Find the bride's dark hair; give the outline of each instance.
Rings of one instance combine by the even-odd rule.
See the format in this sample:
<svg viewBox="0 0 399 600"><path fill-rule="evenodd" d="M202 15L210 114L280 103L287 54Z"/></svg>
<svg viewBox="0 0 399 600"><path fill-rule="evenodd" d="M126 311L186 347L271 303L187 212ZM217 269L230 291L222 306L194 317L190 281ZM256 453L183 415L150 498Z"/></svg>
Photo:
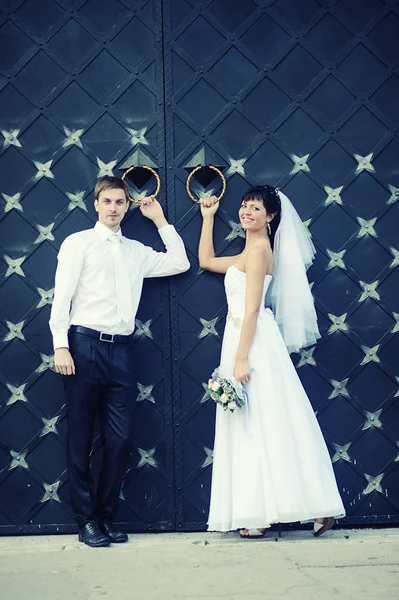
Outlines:
<svg viewBox="0 0 399 600"><path fill-rule="evenodd" d="M253 186L246 191L242 197L241 202L247 202L251 200L256 200L262 202L268 214L274 214L274 217L270 223L271 232L270 239L271 246L273 250L275 235L281 219L281 202L277 191L274 187L267 185L263 186Z"/></svg>

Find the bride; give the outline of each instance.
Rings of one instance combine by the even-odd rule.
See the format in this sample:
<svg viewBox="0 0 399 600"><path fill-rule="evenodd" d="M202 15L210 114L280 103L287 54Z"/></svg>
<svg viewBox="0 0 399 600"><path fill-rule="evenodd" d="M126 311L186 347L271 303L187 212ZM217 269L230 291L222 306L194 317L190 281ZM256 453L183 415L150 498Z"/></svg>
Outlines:
<svg viewBox="0 0 399 600"><path fill-rule="evenodd" d="M235 256L216 258L213 245L213 224L218 205L215 197L201 198L202 230L199 246L199 262L203 269L226 274L225 283L228 305L228 312L222 347L221 368L246 386L248 397L248 410L243 408L232 413L217 405L211 496L208 530L220 531L239 530L242 538L262 538L270 524L314 520L313 535L319 536L333 526L335 517L345 514L326 445L310 403L288 354L314 343L320 336L312 297L305 271L313 261L315 249L296 211L286 196L270 186L251 187L244 195L239 212L240 223L246 232L246 244L242 253ZM264 308L265 299L274 309Z"/></svg>

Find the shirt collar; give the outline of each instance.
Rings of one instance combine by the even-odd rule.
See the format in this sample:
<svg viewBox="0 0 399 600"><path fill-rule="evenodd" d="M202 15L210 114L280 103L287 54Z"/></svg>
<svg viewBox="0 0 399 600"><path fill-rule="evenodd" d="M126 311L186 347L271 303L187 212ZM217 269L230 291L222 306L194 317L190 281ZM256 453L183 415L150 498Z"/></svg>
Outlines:
<svg viewBox="0 0 399 600"><path fill-rule="evenodd" d="M94 227L94 229L99 236L104 240L108 240L112 235L118 235L121 239L122 243L123 242L123 238L121 230L121 228L116 232L115 233L107 227L98 221L97 221Z"/></svg>

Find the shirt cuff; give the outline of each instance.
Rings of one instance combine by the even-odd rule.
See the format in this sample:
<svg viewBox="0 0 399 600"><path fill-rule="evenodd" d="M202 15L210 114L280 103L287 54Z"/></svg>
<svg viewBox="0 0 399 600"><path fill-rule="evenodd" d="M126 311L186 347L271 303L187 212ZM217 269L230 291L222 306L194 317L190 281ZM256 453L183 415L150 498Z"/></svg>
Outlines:
<svg viewBox="0 0 399 600"><path fill-rule="evenodd" d="M53 341L54 351L59 348L69 348L68 337L68 332L60 331L61 332L54 333L53 336Z"/></svg>
<svg viewBox="0 0 399 600"><path fill-rule="evenodd" d="M171 235L173 236L177 233L174 226L170 224L168 224L158 229L158 233L160 234L161 238L163 241Z"/></svg>

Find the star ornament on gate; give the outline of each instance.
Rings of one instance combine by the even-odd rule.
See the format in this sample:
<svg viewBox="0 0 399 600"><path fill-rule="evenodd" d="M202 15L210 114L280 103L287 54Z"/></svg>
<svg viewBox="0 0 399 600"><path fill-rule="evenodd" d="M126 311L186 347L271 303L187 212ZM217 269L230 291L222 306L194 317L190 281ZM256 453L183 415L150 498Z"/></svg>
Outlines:
<svg viewBox="0 0 399 600"><path fill-rule="evenodd" d="M366 473L364 473L365 478L368 483L367 487L362 491L363 495L367 495L374 491L376 491L380 493L384 493L381 484L382 480L384 476L384 472L375 477Z"/></svg>
<svg viewBox="0 0 399 600"><path fill-rule="evenodd" d="M334 449L335 449L335 453L332 459L333 463L337 462L341 460L344 460L351 463L351 459L349 455L348 451L351 445L351 443L343 444L345 445L340 445L333 443Z"/></svg>
<svg viewBox="0 0 399 600"><path fill-rule="evenodd" d="M399 265L399 250L396 249L392 247L390 247L390 250L394 258L392 262L391 262L389 266L390 268L394 268Z"/></svg>
<svg viewBox="0 0 399 600"><path fill-rule="evenodd" d="M134 335L135 338L147 337L149 339L153 339L153 335L150 329L150 327L152 323L152 319L147 320L149 321L143 322L136 318L135 323L136 329Z"/></svg>
<svg viewBox="0 0 399 600"><path fill-rule="evenodd" d="M374 226L377 220L377 218L373 218L369 220L366 220L360 217L356 217L360 225L360 229L358 232L357 236L358 238L362 237L366 235L370 235L374 237L378 237L376 232L374 228Z"/></svg>
<svg viewBox="0 0 399 600"><path fill-rule="evenodd" d="M297 173L301 171L310 172L310 169L307 163L307 162L309 158L310 154L307 154L303 156L298 156L294 154L290 154L291 158L294 163L294 165L291 171L290 170L290 175L292 175Z"/></svg>
<svg viewBox="0 0 399 600"><path fill-rule="evenodd" d="M362 428L362 430L367 430L372 428L376 428L379 429L383 427L382 423L380 419L380 416L382 412L382 409L380 409L374 412L364 411L364 415L366 416L366 420Z"/></svg>
<svg viewBox="0 0 399 600"><path fill-rule="evenodd" d="M149 143L145 135L147 131L147 127L145 127L138 130L133 129L131 128L127 128L127 130L131 136L131 144L134 145L139 144L144 145L148 145Z"/></svg>
<svg viewBox="0 0 399 600"><path fill-rule="evenodd" d="M23 212L23 208L19 201L21 197L21 193L17 193L12 196L2 193L2 195L6 203L6 204L4 208L4 212L6 213L14 209Z"/></svg>
<svg viewBox="0 0 399 600"><path fill-rule="evenodd" d="M203 446L204 451L206 455L206 457L201 466L203 468L205 468L213 463L213 450L205 446Z"/></svg>
<svg viewBox="0 0 399 600"><path fill-rule="evenodd" d="M34 242L34 244L38 244L46 240L50 241L54 241L54 235L52 234L52 230L55 224L56 223L52 223L47 226L37 225L37 228L39 232L39 235Z"/></svg>
<svg viewBox="0 0 399 600"><path fill-rule="evenodd" d="M6 148L12 145L16 147L22 147L20 141L18 140L18 136L20 132L19 128L12 130L8 131L4 130L0 130L4 138L3 144L3 148Z"/></svg>
<svg viewBox="0 0 399 600"><path fill-rule="evenodd" d="M332 314L328 313L328 316L332 322L332 324L329 329L328 332L330 334L334 333L335 331L348 332L349 328L345 321L346 321L347 313L344 313L344 314L340 316L336 316Z"/></svg>
<svg viewBox="0 0 399 600"><path fill-rule="evenodd" d="M45 353L40 353L40 356L42 361L38 368L34 371L37 373L42 373L48 370L52 370L55 371L54 360L54 354L49 355L43 354Z"/></svg>
<svg viewBox="0 0 399 600"><path fill-rule="evenodd" d="M204 390L204 393L200 401L200 403L204 403L208 401L210 398L209 390L208 387L207 383L203 382L201 384Z"/></svg>
<svg viewBox="0 0 399 600"><path fill-rule="evenodd" d="M16 468L20 468L29 469L29 467L26 460L25 459L28 451L21 452L17 452L13 450L9 450L12 459L10 464L8 468L8 470L12 470Z"/></svg>
<svg viewBox="0 0 399 600"><path fill-rule="evenodd" d="M33 161L37 169L37 172L35 176L35 180L42 179L40 178L45 177L50 179L54 179L54 175L51 171L51 167L53 160L51 160L45 163L42 163L38 161Z"/></svg>
<svg viewBox="0 0 399 600"><path fill-rule="evenodd" d="M348 398L350 397L349 392L348 392L346 387L349 380L349 378L347 378L341 381L338 381L331 379L330 382L334 389L333 390L329 396L329 400L337 397L340 396Z"/></svg>
<svg viewBox="0 0 399 600"><path fill-rule="evenodd" d="M67 208L69 212L70 211L74 210L75 208L79 208L85 211L85 212L89 212L88 211L87 207L83 199L86 192L82 191L75 194L70 193L66 191L66 195L70 201L70 202Z"/></svg>
<svg viewBox="0 0 399 600"><path fill-rule="evenodd" d="M100 158L97 157L97 164L99 168L98 172L97 177L102 177L106 175L110 176L114 176L113 171L118 161L117 160L111 161L108 163L103 162Z"/></svg>
<svg viewBox="0 0 399 600"><path fill-rule="evenodd" d="M137 465L137 468L141 468L146 465L149 465L156 468L158 467L158 464L154 456L155 454L156 448L153 448L149 450L145 450L140 448L137 448L138 452L140 456L140 460Z"/></svg>
<svg viewBox="0 0 399 600"><path fill-rule="evenodd" d="M370 155L364 156L363 156L356 154L353 155L358 163L355 173L359 173L365 170L369 172L375 172L375 168L374 167L371 163L373 157L373 153L368 154Z"/></svg>
<svg viewBox="0 0 399 600"><path fill-rule="evenodd" d="M5 254L4 258L6 263L8 267L6 273L5 272L5 277L7 277L13 274L16 274L22 277L26 277L21 267L22 263L26 260L26 256L19 257L18 259L13 259Z"/></svg>
<svg viewBox="0 0 399 600"><path fill-rule="evenodd" d="M380 359L377 354L380 347L380 344L377 345L371 348L363 345L360 346L365 354L365 355L360 364L360 365L364 365L369 363L371 362L380 363Z"/></svg>
<svg viewBox="0 0 399 600"><path fill-rule="evenodd" d="M3 339L3 341L10 341L16 338L20 339L24 341L25 337L22 331L25 321L22 321L18 323L13 323L9 321L6 321L6 324L9 330L9 332Z"/></svg>
<svg viewBox="0 0 399 600"><path fill-rule="evenodd" d="M341 205L343 204L342 200L340 195L342 191L344 186L341 186L337 188L332 188L328 186L324 186L324 189L327 194L327 197L324 202L324 206L328 206L331 204L335 203Z"/></svg>
<svg viewBox="0 0 399 600"><path fill-rule="evenodd" d="M52 484L48 484L44 482L42 484L45 491L44 495L40 501L42 503L52 500L61 503L61 500L58 493L59 488L61 483L60 481L56 481L56 482Z"/></svg>
<svg viewBox="0 0 399 600"><path fill-rule="evenodd" d="M387 202L388 205L393 204L399 200L399 188L396 187L392 185L388 184L389 191L391 192L391 195L388 201Z"/></svg>
<svg viewBox="0 0 399 600"><path fill-rule="evenodd" d="M232 231L226 236L225 240L231 241L239 237L244 239L246 238L246 234L242 227L242 225L233 221L229 220L228 223Z"/></svg>
<svg viewBox="0 0 399 600"><path fill-rule="evenodd" d="M226 175L232 175L236 173L240 174L244 176L245 176L245 172L244 165L247 160L247 158L246 157L236 160L229 156L228 157L228 161L230 166L226 172Z"/></svg>
<svg viewBox="0 0 399 600"><path fill-rule="evenodd" d="M24 392L27 384L22 384L21 386L17 387L7 383L6 385L11 394L6 403L6 405L11 405L19 401L27 403L28 402L28 398L26 397Z"/></svg>
<svg viewBox="0 0 399 600"><path fill-rule="evenodd" d="M307 364L310 365L316 366L316 362L314 358L313 359L313 354L316 347L314 345L314 347L307 349L301 349L300 352L301 357L299 361L296 366L299 368Z"/></svg>
<svg viewBox="0 0 399 600"><path fill-rule="evenodd" d="M66 137L64 141L62 146L65 148L75 145L81 149L83 149L83 147L82 143L80 139L85 130L83 129L71 130L65 126L63 127Z"/></svg>
<svg viewBox="0 0 399 600"><path fill-rule="evenodd" d="M41 288L37 288L37 291L41 298L39 302L36 307L36 308L40 308L46 305L51 305L53 301L54 293L54 288L53 288L49 290L45 290Z"/></svg>
<svg viewBox="0 0 399 600"><path fill-rule="evenodd" d="M393 316L396 322L394 326L391 331L391 333L395 333L399 331L399 314L394 312L393 311Z"/></svg>
<svg viewBox="0 0 399 600"><path fill-rule="evenodd" d="M136 402L142 402L146 400L150 402L155 404L155 400L152 394L154 386L152 385L145 386L139 383L137 383L137 387L139 391L139 393L136 399Z"/></svg>
<svg viewBox="0 0 399 600"><path fill-rule="evenodd" d="M328 249L327 248L327 252L330 258L330 260L326 268L328 270L335 267L339 267L346 270L346 266L343 260L343 258L346 254L346 250L343 250L337 253L334 252Z"/></svg>
<svg viewBox="0 0 399 600"><path fill-rule="evenodd" d="M209 321L202 318L200 318L200 322L203 327L202 331L198 334L198 338L201 339L209 335L213 335L219 337L219 335L215 327L220 317L216 317L216 318L209 320Z"/></svg>
<svg viewBox="0 0 399 600"><path fill-rule="evenodd" d="M377 288L379 284L379 280L376 281L371 283L367 283L360 280L359 279L359 283L363 290L363 291L358 301L359 303L364 301L367 298L372 298L376 300L380 300L380 296L376 289Z"/></svg>
<svg viewBox="0 0 399 600"><path fill-rule="evenodd" d="M49 419L42 417L42 420L44 425L40 434L40 437L42 437L49 434L50 433L54 433L58 435L58 431L56 426L58 422L60 417L56 416L55 418Z"/></svg>

